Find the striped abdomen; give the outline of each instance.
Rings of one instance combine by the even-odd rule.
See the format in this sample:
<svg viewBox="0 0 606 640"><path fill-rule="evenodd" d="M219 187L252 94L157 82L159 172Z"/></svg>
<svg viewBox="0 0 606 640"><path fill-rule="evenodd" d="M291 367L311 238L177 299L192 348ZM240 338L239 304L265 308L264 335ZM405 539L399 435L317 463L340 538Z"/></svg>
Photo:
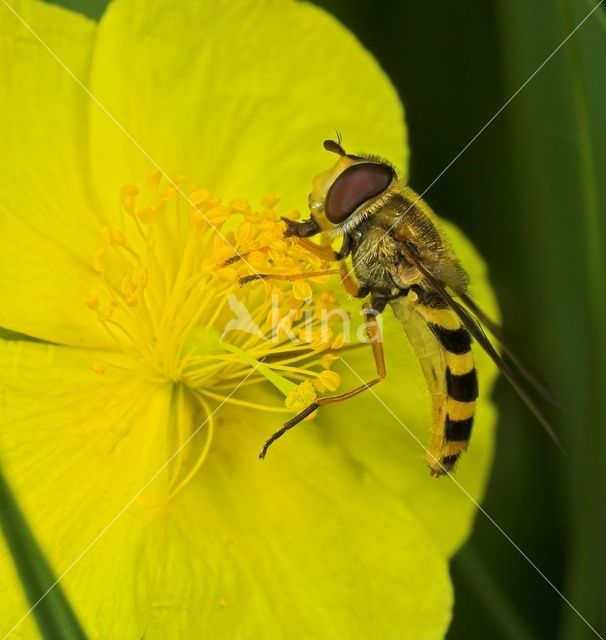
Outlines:
<svg viewBox="0 0 606 640"><path fill-rule="evenodd" d="M395 300L391 304L395 314L401 320L422 367L432 400L432 413L431 436L427 451L427 459L432 475L439 476L452 469L463 451L467 448L471 435L478 389L477 375L471 345L471 337L456 314L440 296L415 287L406 297Z"/></svg>
<svg viewBox="0 0 606 640"><path fill-rule="evenodd" d="M460 455L467 447L470 440L478 391L478 383L474 357L471 348L471 336L456 314L441 297L434 295L426 295L418 299L416 311L421 317L437 341L442 356L441 369L434 372L436 376L443 376L443 383L439 385L442 392L434 399L431 440L429 446L428 461L432 475L440 475L452 469Z"/></svg>

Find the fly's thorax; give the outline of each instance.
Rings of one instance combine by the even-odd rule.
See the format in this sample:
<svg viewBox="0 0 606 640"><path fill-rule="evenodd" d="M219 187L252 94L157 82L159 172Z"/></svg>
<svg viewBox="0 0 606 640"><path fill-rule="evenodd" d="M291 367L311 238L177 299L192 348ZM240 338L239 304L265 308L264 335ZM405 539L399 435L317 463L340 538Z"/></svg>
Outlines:
<svg viewBox="0 0 606 640"><path fill-rule="evenodd" d="M463 292L467 289L468 280L467 276L452 250L440 231L437 217L427 203L415 192L410 187L404 186L399 191L393 193L389 201L380 213L381 217L385 217L397 240L403 243L409 242L414 245L422 261L434 275L444 283L458 292ZM415 279L416 270L404 260L400 265L401 278L413 285L422 278ZM411 277L415 282L410 281Z"/></svg>
<svg viewBox="0 0 606 640"><path fill-rule="evenodd" d="M425 202L409 188L396 183L369 205L349 218L343 226L352 243L354 272L361 282L372 289L386 291L408 288L423 281L423 276L415 266L406 257L408 243L413 244L423 261L440 280L457 291L465 291L467 284L467 276L439 231L434 214Z"/></svg>
<svg viewBox="0 0 606 640"><path fill-rule="evenodd" d="M402 253L402 246L390 231L388 226L384 226L379 219L370 215L364 219L348 234L351 240L353 270L360 283L374 291L380 291L390 295L395 295L395 291L410 285L402 277L403 258ZM420 275L412 265L408 265L409 270L408 277L411 285Z"/></svg>

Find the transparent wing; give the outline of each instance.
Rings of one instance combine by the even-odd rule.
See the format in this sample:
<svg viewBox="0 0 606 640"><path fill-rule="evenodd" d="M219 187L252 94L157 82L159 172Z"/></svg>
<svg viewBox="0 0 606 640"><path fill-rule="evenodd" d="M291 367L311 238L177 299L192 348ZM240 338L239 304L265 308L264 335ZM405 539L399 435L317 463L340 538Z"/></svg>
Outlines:
<svg viewBox="0 0 606 640"><path fill-rule="evenodd" d="M460 298L466 308L475 318L482 325L487 328L490 333L498 342L509 359L519 372L536 391L548 402L557 409L562 410L561 403L553 391L549 386L533 368L525 362L521 356L517 354L507 341L500 326L491 319L477 304L468 294L461 294Z"/></svg>
<svg viewBox="0 0 606 640"><path fill-rule="evenodd" d="M440 280L429 271L422 262L415 246L410 242L405 242L405 255L410 262L415 265L425 278L443 298L458 316L463 324L472 336L490 357L520 398L557 445L563 451L562 447L557 436L550 423L532 399L518 381L514 373L496 350L484 332L480 324L481 318L476 319L468 310L452 298Z"/></svg>

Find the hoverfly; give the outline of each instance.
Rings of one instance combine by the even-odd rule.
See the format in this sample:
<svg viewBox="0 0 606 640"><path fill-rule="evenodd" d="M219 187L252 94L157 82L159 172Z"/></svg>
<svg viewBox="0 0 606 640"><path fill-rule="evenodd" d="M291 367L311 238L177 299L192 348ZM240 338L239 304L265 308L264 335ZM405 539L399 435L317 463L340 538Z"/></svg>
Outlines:
<svg viewBox="0 0 606 640"><path fill-rule="evenodd" d="M376 317L389 305L403 327L420 362L432 399L431 437L427 449L427 461L432 475L439 476L451 471L469 444L479 390L472 345L474 339L488 354L524 402L557 443L556 437L546 419L516 379L508 364L498 353L483 331L481 323L500 341L503 350L522 375L553 404L558 403L544 383L517 359L504 343L499 330L467 294L468 278L463 268L437 228L433 211L411 188L403 184L392 165L384 159L370 155L347 154L338 139L324 141L324 149L339 156L334 165L314 178L309 201L310 217L300 223L282 218L286 225L285 236L300 239L310 250L327 259L341 263L340 274L345 289L356 298L370 298L363 310L377 370L375 378L348 392L319 398L286 423L265 442L259 457L263 459L271 444L320 407L351 398L374 385L386 376L385 360ZM338 252L304 240L325 232L344 239ZM257 279L272 278L271 274L255 274L241 279L242 284ZM355 279L351 277L344 260L351 257Z"/></svg>

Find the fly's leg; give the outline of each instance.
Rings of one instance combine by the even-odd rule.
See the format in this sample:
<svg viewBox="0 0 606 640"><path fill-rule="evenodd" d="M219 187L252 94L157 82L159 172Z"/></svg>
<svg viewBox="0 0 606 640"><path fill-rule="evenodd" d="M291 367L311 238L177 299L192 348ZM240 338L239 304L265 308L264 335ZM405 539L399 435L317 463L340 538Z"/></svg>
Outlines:
<svg viewBox="0 0 606 640"><path fill-rule="evenodd" d="M242 277L239 280L239 284L242 286L256 280L270 280L293 281L301 279L340 274L340 269L331 269L329 270L307 272L303 272L295 274L254 274Z"/></svg>
<svg viewBox="0 0 606 640"><path fill-rule="evenodd" d="M312 254L321 259L328 262L336 262L342 259L341 252L337 252L329 246L322 246L304 238L296 238L296 243L303 247Z"/></svg>
<svg viewBox="0 0 606 640"><path fill-rule="evenodd" d="M311 253L325 261L332 262L339 262L348 256L351 250L351 239L347 236L343 236L343 243L340 250L336 251L329 246L321 246L307 239L322 232L314 218L301 222L293 221L283 217L282 220L286 225L286 229L284 233L284 237L289 237L302 246ZM241 260L245 260L252 252L260 252L264 253L270 250L270 246L268 245L243 254L236 254L224 262L221 266L228 266Z"/></svg>
<svg viewBox="0 0 606 640"><path fill-rule="evenodd" d="M243 253L239 253L232 256L226 260L221 264L221 267L226 267L236 263L243 259L246 262L249 256L254 253L266 253L270 250L270 246L266 245L258 248L254 250Z"/></svg>
<svg viewBox="0 0 606 640"><path fill-rule="evenodd" d="M382 338L376 316L383 311L387 301L381 297L372 301L371 307L364 312L367 328L368 337L371 343L372 351L376 368L376 377L369 381L347 392L324 397L317 400L287 422L265 442L259 455L259 459L264 459L269 448L273 443L319 408L323 406L347 400L374 386L386 376L386 370Z"/></svg>
<svg viewBox="0 0 606 640"><path fill-rule="evenodd" d="M239 284L242 286L250 283L256 280L271 280L292 281L300 279L310 278L338 274L345 289L350 296L357 298L363 298L367 296L369 292L367 288L357 284L344 263L337 269L333 269L311 272L305 272L294 274L253 274L239 278Z"/></svg>
<svg viewBox="0 0 606 640"><path fill-rule="evenodd" d="M342 253L336 251L330 247L321 246L304 238L295 237L294 240L312 254L327 262L336 262L343 258ZM266 253L272 248L269 244L250 251L232 256L222 263L222 268L236 263L242 260L246 261L251 254L256 253Z"/></svg>

